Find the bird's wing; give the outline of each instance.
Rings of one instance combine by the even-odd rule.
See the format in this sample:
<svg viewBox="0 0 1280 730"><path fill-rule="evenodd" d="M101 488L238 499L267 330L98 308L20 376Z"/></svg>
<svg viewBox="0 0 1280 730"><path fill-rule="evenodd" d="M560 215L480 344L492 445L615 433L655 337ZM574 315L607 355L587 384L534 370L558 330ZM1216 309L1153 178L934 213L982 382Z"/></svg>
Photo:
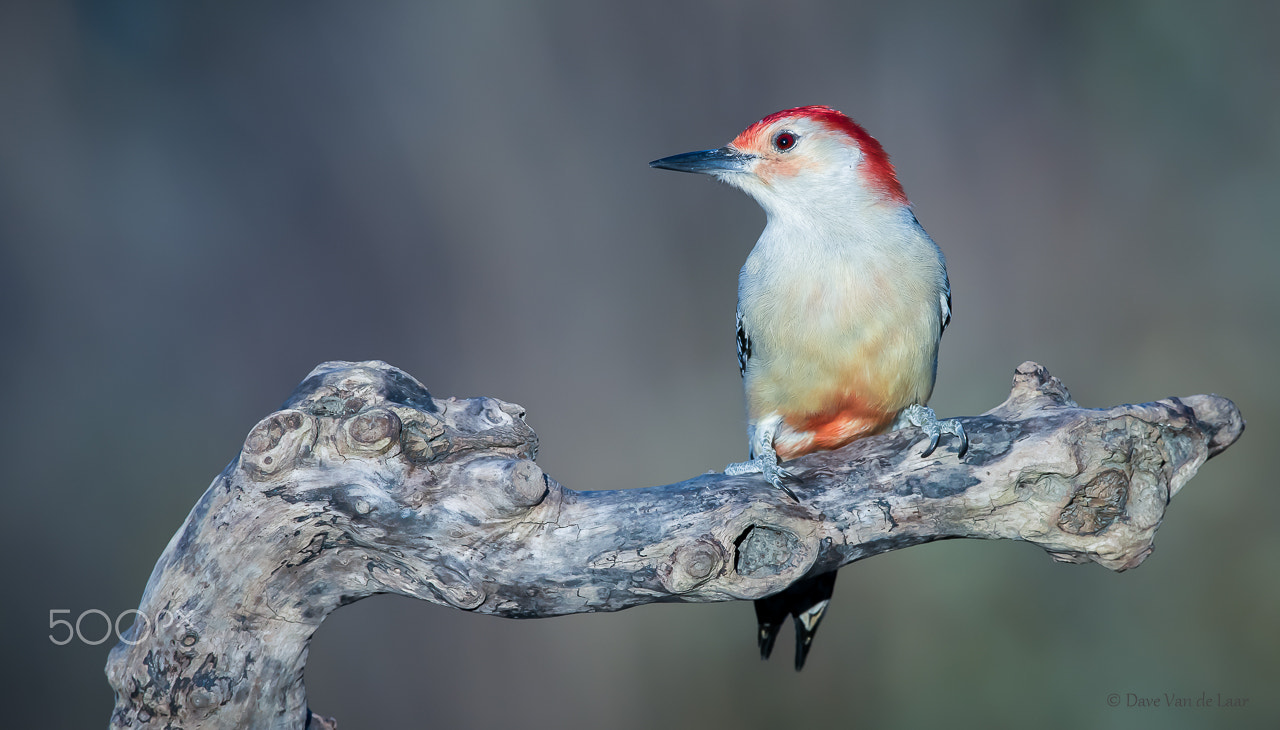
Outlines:
<svg viewBox="0 0 1280 730"><path fill-rule="evenodd" d="M943 276L942 287L939 293L940 305L940 320L939 338L944 333L951 320L951 290L944 263L942 272ZM912 223L926 239L930 240L912 210L907 209ZM939 260L942 261L942 254L938 252Z"/></svg>
<svg viewBox="0 0 1280 730"><path fill-rule="evenodd" d="M748 362L751 355L751 340L746 328L741 311L736 311L736 333L737 355L740 373L744 378Z"/></svg>
<svg viewBox="0 0 1280 730"><path fill-rule="evenodd" d="M940 293L940 307L941 309L939 338L941 337L951 320L951 315L952 311L951 304L951 292L949 282L944 273L943 287Z"/></svg>

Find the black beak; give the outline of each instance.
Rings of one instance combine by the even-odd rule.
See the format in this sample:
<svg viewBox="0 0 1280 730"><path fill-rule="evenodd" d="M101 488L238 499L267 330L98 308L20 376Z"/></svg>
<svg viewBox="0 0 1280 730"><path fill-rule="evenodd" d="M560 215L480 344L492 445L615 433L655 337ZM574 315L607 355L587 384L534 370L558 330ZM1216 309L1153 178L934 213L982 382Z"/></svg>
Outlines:
<svg viewBox="0 0 1280 730"><path fill-rule="evenodd" d="M684 172L709 174L726 171L740 172L745 171L747 163L756 157L754 155L746 154L730 147L686 153L663 158L649 163L651 167Z"/></svg>

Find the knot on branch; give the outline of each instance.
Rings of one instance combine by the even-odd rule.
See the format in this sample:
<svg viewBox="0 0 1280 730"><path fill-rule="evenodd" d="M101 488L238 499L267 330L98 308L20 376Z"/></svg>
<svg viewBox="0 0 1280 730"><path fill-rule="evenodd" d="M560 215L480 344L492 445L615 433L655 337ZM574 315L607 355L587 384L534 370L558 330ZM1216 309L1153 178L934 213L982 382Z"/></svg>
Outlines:
<svg viewBox="0 0 1280 730"><path fill-rule="evenodd" d="M1082 487L1076 490L1058 517L1057 524L1060 529L1074 535L1095 535L1108 527L1124 513L1129 491L1129 477L1123 470L1109 469L1100 473Z"/></svg>
<svg viewBox="0 0 1280 730"><path fill-rule="evenodd" d="M403 452L406 458L415 463L430 464L443 458L451 450L452 442L443 421L430 414L422 414L422 416L405 424L401 432L401 440Z"/></svg>
<svg viewBox="0 0 1280 730"><path fill-rule="evenodd" d="M242 453L242 462L253 479L266 479L297 466L299 460L309 457L316 441L317 429L315 419L302 411L287 409L273 414L259 422L251 431L245 442Z"/></svg>
<svg viewBox="0 0 1280 730"><path fill-rule="evenodd" d="M361 572L343 568L334 580L344 602L378 591L398 592L466 609L475 609L489 597L478 546L499 538L557 487L532 460L537 450L537 437L524 421L524 408L492 398L438 400L409 375L381 362L334 363L318 366L291 395L283 409L266 417L249 432L238 463L248 483L258 484L261 497L282 501L288 533L262 537L264 551L283 550L277 564L291 571L305 571L309 581L353 560L365 566ZM279 615L307 614L307 610L274 606Z"/></svg>
<svg viewBox="0 0 1280 730"><path fill-rule="evenodd" d="M790 531L769 526L751 525L737 541L737 554L736 569L741 576L750 577L761 575L773 576L781 573L806 552L802 547L800 540Z"/></svg>
<svg viewBox="0 0 1280 730"><path fill-rule="evenodd" d="M670 560L663 564L661 571L661 579L664 586L673 593L678 594L686 593L723 573L726 563L725 548L712 536L706 535L691 543L677 547L672 554Z"/></svg>
<svg viewBox="0 0 1280 730"><path fill-rule="evenodd" d="M984 415L994 415L1007 416L1052 408L1073 408L1077 406L1065 385L1043 366L1031 361L1026 361L1016 368L1011 391L1006 401Z"/></svg>
<svg viewBox="0 0 1280 730"><path fill-rule="evenodd" d="M249 432L240 459L257 480L283 481L291 469L326 467L335 462L353 458L403 467L426 466L445 461L456 462L479 451L491 458L496 453L531 461L536 455L537 437L524 421L523 407L490 398L433 400L426 388L402 371L377 361L361 363L331 362L317 367L289 398L283 409L266 417Z"/></svg>
<svg viewBox="0 0 1280 730"><path fill-rule="evenodd" d="M400 441L402 423L400 417L393 411L380 407L371 407L341 422L339 451L345 454L362 455L375 455L385 453L394 444Z"/></svg>
<svg viewBox="0 0 1280 730"><path fill-rule="evenodd" d="M1048 498L1059 495L1061 506L1052 525L1032 523L1023 528L1021 537L1044 547L1056 561L1080 563L1092 561L1119 572L1138 566L1152 552L1155 533L1172 498L1209 455L1210 436L1198 423L1197 413L1176 399L1120 407L1104 418L1093 417L1097 425L1053 432L1054 436L1036 454L1038 465L1022 474L1018 491L1029 489ZM1077 409L1078 418L1104 412ZM1053 458L1064 446L1070 455L1070 459ZM1093 437L1085 441L1079 433L1088 433Z"/></svg>

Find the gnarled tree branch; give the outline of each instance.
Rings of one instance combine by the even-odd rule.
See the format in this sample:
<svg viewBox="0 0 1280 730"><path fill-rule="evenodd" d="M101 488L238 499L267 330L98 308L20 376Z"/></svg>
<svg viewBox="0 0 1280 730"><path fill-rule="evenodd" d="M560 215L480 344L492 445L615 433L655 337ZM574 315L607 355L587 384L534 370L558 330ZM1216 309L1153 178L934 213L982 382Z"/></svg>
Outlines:
<svg viewBox="0 0 1280 730"><path fill-rule="evenodd" d="M534 461L537 440L520 407L489 398L437 400L415 379L383 362L332 362L317 367L279 410L252 429L239 456L215 479L159 559L140 604L138 621L110 656L106 671L117 696L112 727L301 728L329 723L308 713L302 679L309 639L331 610L376 593L398 593L465 610L516 618L617 610L651 602L753 599L777 592L802 577L832 570L870 555L944 538L1018 539L1038 544L1059 561L1097 563L1117 571L1137 566L1147 556L1169 501L1205 461L1234 442L1245 425L1233 403L1218 396L1195 396L1101 410L1078 408L1060 382L1034 363L1020 365L1008 400L980 417L962 419L971 446L963 461L944 448L923 459L916 428L862 440L837 451L814 454L787 464L799 478L796 503L758 478L707 474L674 485L619 491L575 492L546 477Z"/></svg>

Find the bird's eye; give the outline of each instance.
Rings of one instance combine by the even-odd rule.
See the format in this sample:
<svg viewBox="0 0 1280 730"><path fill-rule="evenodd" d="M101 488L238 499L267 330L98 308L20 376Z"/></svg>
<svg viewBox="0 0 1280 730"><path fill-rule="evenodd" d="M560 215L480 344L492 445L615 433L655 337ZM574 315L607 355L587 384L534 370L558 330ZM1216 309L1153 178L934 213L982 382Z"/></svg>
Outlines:
<svg viewBox="0 0 1280 730"><path fill-rule="evenodd" d="M781 151L786 151L794 147L797 141L796 135L790 132L784 131L776 135L774 139L774 144L777 149Z"/></svg>

